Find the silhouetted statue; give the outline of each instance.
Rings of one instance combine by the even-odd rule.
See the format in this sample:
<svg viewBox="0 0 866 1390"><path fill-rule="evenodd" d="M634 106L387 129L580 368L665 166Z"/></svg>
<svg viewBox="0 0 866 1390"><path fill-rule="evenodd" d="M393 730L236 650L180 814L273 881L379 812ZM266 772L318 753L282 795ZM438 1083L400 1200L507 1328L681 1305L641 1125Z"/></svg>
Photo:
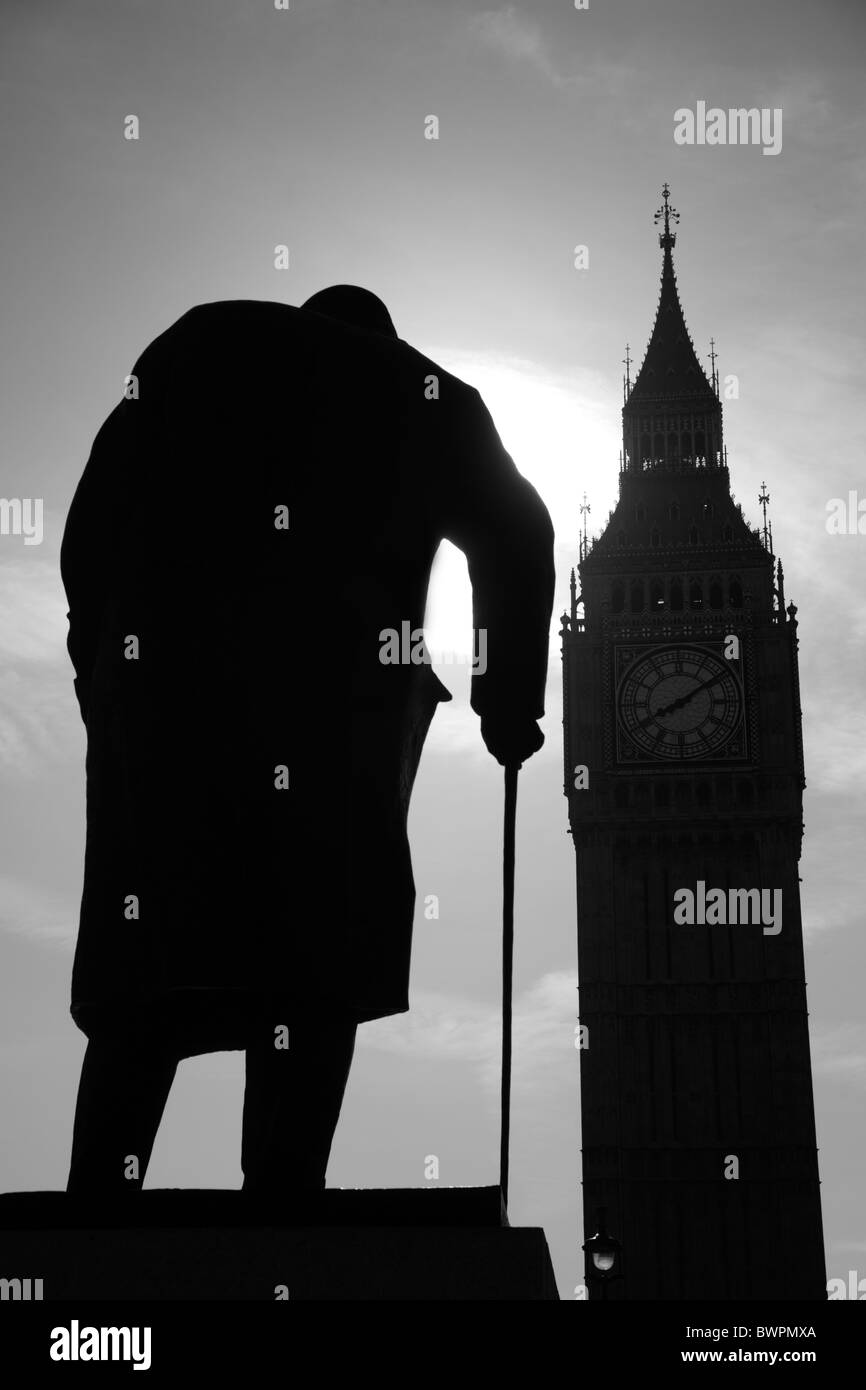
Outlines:
<svg viewBox="0 0 866 1390"><path fill-rule="evenodd" d="M87 835L81 919L72 979L72 1017L88 1038L76 1111L69 1191L111 1193L141 1186L178 1059L212 1051L246 1050L242 1156L245 1189L266 1194L322 1188L359 1022L407 1011L414 889L406 827L410 795L422 747L437 701L451 698L428 664L385 662L386 633L421 629L432 560L443 537L466 552L473 589L474 627L486 631L486 667L472 676L472 702L488 749L501 762L522 762L540 747L553 577L552 529L546 508L507 455L479 394L398 339L385 305L364 289L338 285L315 296L301 309L265 302L223 302L194 307L145 350L98 436L70 508L61 555L77 695L87 732Z"/></svg>

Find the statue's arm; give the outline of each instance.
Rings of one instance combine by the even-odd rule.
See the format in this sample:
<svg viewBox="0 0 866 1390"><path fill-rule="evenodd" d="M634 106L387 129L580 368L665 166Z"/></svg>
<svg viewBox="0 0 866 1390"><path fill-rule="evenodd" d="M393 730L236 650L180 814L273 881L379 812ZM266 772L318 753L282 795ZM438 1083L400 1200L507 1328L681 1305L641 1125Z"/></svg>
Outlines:
<svg viewBox="0 0 866 1390"><path fill-rule="evenodd" d="M444 534L466 553L473 592L473 624L476 630L476 654L486 657L486 670L478 669L472 680L472 708L488 723L518 726L543 716L550 626L554 592L554 531L548 511L534 487L521 475L503 445L488 410L477 392L467 390L456 416L456 429L443 443L447 457L441 475L446 493Z"/></svg>

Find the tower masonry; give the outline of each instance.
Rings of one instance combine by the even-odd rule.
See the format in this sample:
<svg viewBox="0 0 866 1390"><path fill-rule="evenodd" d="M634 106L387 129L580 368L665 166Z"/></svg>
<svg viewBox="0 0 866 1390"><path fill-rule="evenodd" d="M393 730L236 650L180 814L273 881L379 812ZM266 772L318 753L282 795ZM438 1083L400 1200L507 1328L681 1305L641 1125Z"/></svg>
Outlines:
<svg viewBox="0 0 866 1390"><path fill-rule="evenodd" d="M825 1299L826 1291L799 891L804 776L795 605L786 603L782 563L774 556L763 491L764 526L755 530L732 497L714 350L709 377L697 357L682 311L673 260L678 218L666 184L659 213L662 272L658 308L647 351L634 381L627 352L619 499L600 536L583 540L562 629L565 793L576 854L583 1188L586 1235L596 1231L603 1208L608 1231L622 1242L622 1276L605 1285L589 1279L591 1299Z"/></svg>

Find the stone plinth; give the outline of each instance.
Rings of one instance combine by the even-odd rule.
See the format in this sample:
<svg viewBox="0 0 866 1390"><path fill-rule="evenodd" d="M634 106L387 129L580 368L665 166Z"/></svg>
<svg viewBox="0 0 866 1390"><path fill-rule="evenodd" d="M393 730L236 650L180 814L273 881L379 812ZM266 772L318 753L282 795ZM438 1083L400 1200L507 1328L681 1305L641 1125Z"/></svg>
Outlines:
<svg viewBox="0 0 866 1390"><path fill-rule="evenodd" d="M107 1300L268 1300L288 1296L290 1300L529 1300L558 1298L546 1242L541 1229L509 1227L498 1187L406 1190L329 1190L302 1204L288 1202L279 1212L238 1191L156 1190L133 1194L110 1207L55 1192L0 1194L0 1279L42 1280L43 1301Z"/></svg>

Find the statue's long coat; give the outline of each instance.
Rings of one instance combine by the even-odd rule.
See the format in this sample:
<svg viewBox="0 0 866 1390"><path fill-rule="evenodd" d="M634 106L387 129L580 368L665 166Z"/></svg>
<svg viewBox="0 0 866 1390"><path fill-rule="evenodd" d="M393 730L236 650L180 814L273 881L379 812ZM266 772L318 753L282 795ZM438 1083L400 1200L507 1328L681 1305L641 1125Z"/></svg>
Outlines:
<svg viewBox="0 0 866 1390"><path fill-rule="evenodd" d="M345 1016L362 1021L406 1010L415 890L406 831L409 794L435 703L450 697L428 665L382 664L382 630L422 627L431 561L443 536L466 551L473 586L475 626L487 630L487 672L473 677L472 708L542 716L553 583L552 530L546 508L506 454L479 394L400 341L350 328L311 312L271 303L238 301L195 307L149 346L133 369L133 384L98 433L68 516L61 555L76 692L87 730L87 833L83 898L72 986L72 1017L89 1036L106 1020L171 1031L181 1055L244 1046L252 1021Z"/></svg>

